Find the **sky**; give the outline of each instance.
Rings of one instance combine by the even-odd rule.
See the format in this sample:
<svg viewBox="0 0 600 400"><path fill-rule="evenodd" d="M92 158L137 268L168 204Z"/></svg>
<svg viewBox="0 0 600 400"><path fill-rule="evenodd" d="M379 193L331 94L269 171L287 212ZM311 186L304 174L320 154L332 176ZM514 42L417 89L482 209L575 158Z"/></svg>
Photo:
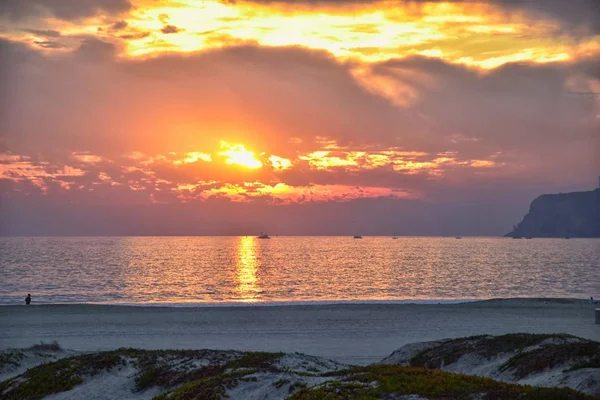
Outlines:
<svg viewBox="0 0 600 400"><path fill-rule="evenodd" d="M541 194L594 189L600 173L600 2L593 0L387 1L363 0L47 0L5 0L0 3L0 235L250 235L266 231L273 235L503 235L522 219L531 200Z"/></svg>

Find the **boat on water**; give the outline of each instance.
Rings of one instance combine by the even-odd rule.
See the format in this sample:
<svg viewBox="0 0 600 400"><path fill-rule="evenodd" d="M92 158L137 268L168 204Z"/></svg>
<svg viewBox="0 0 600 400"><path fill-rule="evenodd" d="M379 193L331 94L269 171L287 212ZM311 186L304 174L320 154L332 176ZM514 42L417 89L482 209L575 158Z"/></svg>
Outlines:
<svg viewBox="0 0 600 400"><path fill-rule="evenodd" d="M270 239L270 236L268 234L264 233L260 232L262 233L256 238L261 239Z"/></svg>
<svg viewBox="0 0 600 400"><path fill-rule="evenodd" d="M362 236L358 235L354 235L353 238L354 239L362 239Z"/></svg>
<svg viewBox="0 0 600 400"><path fill-rule="evenodd" d="M458 236L456 236L455 239L462 239L462 237Z"/></svg>
<svg viewBox="0 0 600 400"><path fill-rule="evenodd" d="M395 232L394 231L394 236L393 234L392 239L398 239L398 238Z"/></svg>

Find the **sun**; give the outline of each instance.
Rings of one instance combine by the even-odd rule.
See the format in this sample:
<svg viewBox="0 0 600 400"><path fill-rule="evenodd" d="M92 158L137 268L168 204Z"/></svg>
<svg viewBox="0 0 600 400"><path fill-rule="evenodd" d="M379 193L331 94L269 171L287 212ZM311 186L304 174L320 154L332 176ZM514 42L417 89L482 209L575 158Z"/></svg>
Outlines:
<svg viewBox="0 0 600 400"><path fill-rule="evenodd" d="M230 144L224 141L221 141L221 148L225 150L218 153L221 156L226 157L225 164L239 165L251 169L257 169L262 167L262 162L255 158L254 152L246 150L245 146L241 144Z"/></svg>

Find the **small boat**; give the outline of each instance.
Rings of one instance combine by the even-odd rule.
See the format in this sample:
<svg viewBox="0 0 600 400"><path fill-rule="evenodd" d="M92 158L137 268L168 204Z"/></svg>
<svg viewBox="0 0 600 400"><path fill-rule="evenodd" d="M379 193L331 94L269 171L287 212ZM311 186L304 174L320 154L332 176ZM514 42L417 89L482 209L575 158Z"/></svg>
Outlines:
<svg viewBox="0 0 600 400"><path fill-rule="evenodd" d="M262 233L258 236L258 239L270 239L270 236L268 234L264 233L260 232Z"/></svg>
<svg viewBox="0 0 600 400"><path fill-rule="evenodd" d="M456 236L455 239L462 239L462 237L458 236Z"/></svg>
<svg viewBox="0 0 600 400"><path fill-rule="evenodd" d="M567 236L566 238L565 236L565 239L569 239L571 238Z"/></svg>
<svg viewBox="0 0 600 400"><path fill-rule="evenodd" d="M353 238L354 239L362 239L362 236L358 235L354 235Z"/></svg>
<svg viewBox="0 0 600 400"><path fill-rule="evenodd" d="M398 239L398 236L397 238L395 231L394 234L392 238L393 239Z"/></svg>

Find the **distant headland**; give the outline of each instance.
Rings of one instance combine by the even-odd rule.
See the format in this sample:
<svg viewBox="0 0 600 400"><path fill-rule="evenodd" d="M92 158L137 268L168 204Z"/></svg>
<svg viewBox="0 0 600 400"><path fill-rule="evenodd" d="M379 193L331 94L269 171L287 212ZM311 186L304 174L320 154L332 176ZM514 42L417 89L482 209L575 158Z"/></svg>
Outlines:
<svg viewBox="0 0 600 400"><path fill-rule="evenodd" d="M600 238L600 188L591 191L555 194L543 194L532 201L528 212L520 223L514 227L512 231L504 236L509 237L542 237L551 238L555 237L570 238Z"/></svg>

